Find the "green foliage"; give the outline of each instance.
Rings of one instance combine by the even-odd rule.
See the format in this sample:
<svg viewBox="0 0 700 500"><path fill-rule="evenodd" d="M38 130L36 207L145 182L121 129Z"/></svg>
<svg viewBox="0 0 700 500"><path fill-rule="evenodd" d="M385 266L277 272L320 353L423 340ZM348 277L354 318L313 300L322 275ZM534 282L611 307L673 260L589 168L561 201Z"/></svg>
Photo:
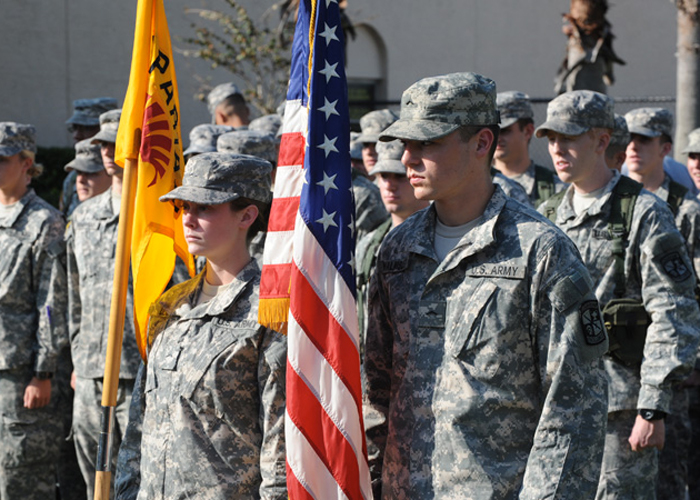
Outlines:
<svg viewBox="0 0 700 500"><path fill-rule="evenodd" d="M206 21L206 25L191 24L195 35L182 40L194 48L182 51L187 56L199 58L210 62L212 68L225 68L245 84L244 95L247 101L263 114L274 113L278 104L285 98L291 62L291 44L294 28L293 21L286 17L273 30L266 21L270 11L258 21L251 19L246 9L233 0L222 0L231 8L225 12L203 9L186 9L187 13L193 14ZM210 88L202 88L197 97L204 101ZM279 5L275 5L271 10L275 10Z"/></svg>
<svg viewBox="0 0 700 500"><path fill-rule="evenodd" d="M49 148L39 147L35 158L37 163L43 165L44 169L43 173L37 178L33 179L31 185L39 196L57 208L58 208L63 181L67 174L64 170L64 166L75 158L75 148L67 148L53 147Z"/></svg>

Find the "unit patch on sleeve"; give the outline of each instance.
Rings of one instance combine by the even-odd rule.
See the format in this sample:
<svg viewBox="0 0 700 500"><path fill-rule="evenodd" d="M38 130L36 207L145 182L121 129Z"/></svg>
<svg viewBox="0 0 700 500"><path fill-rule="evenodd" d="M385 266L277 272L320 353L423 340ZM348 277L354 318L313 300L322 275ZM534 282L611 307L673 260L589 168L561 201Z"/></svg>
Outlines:
<svg viewBox="0 0 700 500"><path fill-rule="evenodd" d="M597 301L593 300L590 300L583 303L580 308L580 319L584 334L585 340L588 345L597 345L606 340L606 331L601 316Z"/></svg>

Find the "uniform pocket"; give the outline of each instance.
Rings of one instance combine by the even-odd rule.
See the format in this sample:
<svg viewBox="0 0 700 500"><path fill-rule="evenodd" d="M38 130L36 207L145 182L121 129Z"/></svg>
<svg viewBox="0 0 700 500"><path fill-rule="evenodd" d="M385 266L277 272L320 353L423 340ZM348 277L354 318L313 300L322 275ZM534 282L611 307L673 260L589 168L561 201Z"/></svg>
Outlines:
<svg viewBox="0 0 700 500"><path fill-rule="evenodd" d="M450 330L446 339L448 352L457 357L472 346L477 343L482 334L479 327L482 318L487 304L496 291L498 287L493 281L482 281L470 297L465 302L463 310L455 316L455 325Z"/></svg>
<svg viewBox="0 0 700 500"><path fill-rule="evenodd" d="M18 415L2 415L2 453L1 462L3 467L8 469L28 466L34 464L50 463L58 458L58 454L60 435L60 426L56 419L52 417L48 411L43 409L24 410Z"/></svg>

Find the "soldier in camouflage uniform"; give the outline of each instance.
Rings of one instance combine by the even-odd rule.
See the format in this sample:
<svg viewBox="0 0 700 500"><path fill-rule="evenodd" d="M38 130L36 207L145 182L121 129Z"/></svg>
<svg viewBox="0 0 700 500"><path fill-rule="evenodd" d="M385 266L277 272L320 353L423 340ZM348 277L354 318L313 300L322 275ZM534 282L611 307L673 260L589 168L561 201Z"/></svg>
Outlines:
<svg viewBox="0 0 700 500"><path fill-rule="evenodd" d="M87 486L87 497L93 499L98 441L101 428L101 403L115 260L123 170L114 163L114 149L121 110L112 110L100 115L101 131L91 140L100 146L104 167L113 180L109 190L82 203L75 211L66 233L69 281L69 328L75 378L75 397L73 411L73 434L80 467ZM117 400L113 437L114 447L118 448L126 428L130 398L140 359L134 332L131 279L128 287Z"/></svg>
<svg viewBox="0 0 700 500"><path fill-rule="evenodd" d="M120 454L117 475L117 498L151 500L181 498L222 499L286 499L284 436L286 337L260 326L257 321L260 268L248 253L246 241L259 226L260 207L270 203L270 164L258 158L227 153L206 153L193 158L187 165L182 186L161 197L161 201L174 200L183 207L183 222L190 253L207 256L207 268L196 277L169 290L152 305L148 331L149 353L142 386L135 391L143 400L133 400L129 429Z"/></svg>
<svg viewBox="0 0 700 500"><path fill-rule="evenodd" d="M193 156L199 154L216 151L217 140L220 135L234 131L233 127L222 125L203 124L193 127L189 134L189 147L183 151L183 157L187 160Z"/></svg>
<svg viewBox="0 0 700 500"><path fill-rule="evenodd" d="M237 129L246 129L250 121L250 111L240 89L234 84L229 82L217 86L207 95L207 103L208 109L212 117L212 124L232 126Z"/></svg>
<svg viewBox="0 0 700 500"><path fill-rule="evenodd" d="M689 415L692 436L689 444L688 467L688 491L690 500L700 500L700 476L694 472L700 470L700 352L695 364L695 368L692 374L684 383L687 388L689 399ZM700 187L700 128L692 131L688 137L688 144L682 153L688 154L687 168L695 184Z"/></svg>
<svg viewBox="0 0 700 500"><path fill-rule="evenodd" d="M111 185L111 177L106 171L102 162L101 149L99 145L92 142L92 139L86 139L75 144L76 156L72 161L65 165L64 170L69 173L73 172L77 173L75 186L78 199L81 202L98 195L109 189Z"/></svg>
<svg viewBox="0 0 700 500"><path fill-rule="evenodd" d="M54 498L56 493L56 468L62 434L61 421L56 405L56 386L53 377L57 370L59 352L68 341L64 314L66 302L65 246L63 242L64 220L60 213L39 197L28 186L28 180L41 173L41 167L33 163L36 147L34 126L0 121L0 469L0 497L4 500L42 500Z"/></svg>
<svg viewBox="0 0 700 500"><path fill-rule="evenodd" d="M364 170L363 174L367 175L374 167L378 159L378 154L376 149L376 145L380 133L399 118L390 109L374 110L366 114L361 117L360 122L361 134L357 137L356 141L362 144L362 155Z"/></svg>
<svg viewBox="0 0 700 500"><path fill-rule="evenodd" d="M540 207L576 244L588 267L611 335L611 355L604 357L609 384L609 413L603 465L597 498L655 498L655 480L657 473L657 452L664 444L664 416L671 411L672 385L682 382L689 373L697 353L700 312L694 297L695 277L683 238L675 227L673 215L666 204L633 181L608 168L604 158L614 124L613 102L608 96L591 91L574 91L560 96L550 102L547 111L547 121L536 130L537 137L547 136L552 159L560 179L573 184L567 190Z"/></svg>
<svg viewBox="0 0 700 500"><path fill-rule="evenodd" d="M604 435L607 396L601 358L608 345L588 273L571 241L533 210L508 198L492 181L489 168L499 130L495 82L474 73L458 73L420 80L402 94L400 119L380 135L381 140L401 139L405 147L403 162L417 199L435 200L429 208L408 219L386 237L379 252L376 271L371 286L364 373L368 403L365 413L369 450L379 450L369 458L376 498L399 499L464 498L591 498L596 489Z"/></svg>
<svg viewBox="0 0 700 500"><path fill-rule="evenodd" d="M669 110L662 108L639 108L626 113L625 118L631 137L627 150L627 162L629 177L643 184L645 188L667 203L674 214L677 228L685 239L689 255L693 263L696 276L700 276L700 203L686 188L672 180L664 171L663 164L664 157L669 154L672 146L673 126L673 115ZM668 416L665 420L666 435L665 444L659 455L659 473L657 481L657 500L685 500L688 472L688 448L691 437L688 402L688 392L685 387L676 384L673 388L673 395Z"/></svg>
<svg viewBox="0 0 700 500"><path fill-rule="evenodd" d="M273 166L271 174L271 186L274 185L278 155L276 142L276 138L269 134L263 132L250 130L237 130L235 131L223 134L217 139L217 151L235 154L252 155L267 161ZM267 232L263 230L258 232L251 241L249 249L251 255L262 263L263 251ZM269 207L265 207L265 219L269 214Z"/></svg>
<svg viewBox="0 0 700 500"><path fill-rule="evenodd" d="M494 167L507 177L519 183L526 191L530 205L536 207L555 193L561 191L565 186L550 169L534 163L529 157L529 145L534 133L534 114L528 95L517 91L498 92L497 101L500 117L500 130L497 147L494 156Z"/></svg>
<svg viewBox="0 0 700 500"><path fill-rule="evenodd" d="M103 113L117 108L118 104L115 98L102 97L104 98L84 99L73 100L74 114L65 122L72 135L74 142L79 142L90 138L100 131L100 127L99 116ZM59 206L67 218L81 201L77 197L75 184L77 176L77 172L72 172L64 179Z"/></svg>
<svg viewBox="0 0 700 500"><path fill-rule="evenodd" d="M615 114L615 126L611 135L610 142L606 148L605 159L608 168L619 171L621 170L626 158L626 150L630 140L630 133L624 116Z"/></svg>
<svg viewBox="0 0 700 500"><path fill-rule="evenodd" d="M360 328L360 351L363 356L367 314L367 300L370 279L374 272L376 261L380 246L386 235L394 228L403 222L414 213L428 206L429 201L416 199L409 181L406 175L406 167L400 162L403 154L403 146L399 140L389 142L380 142L376 144L378 160L370 172L370 176L376 176L383 203L390 217L377 228L362 238L357 244L356 257L357 269L356 273L358 316Z"/></svg>

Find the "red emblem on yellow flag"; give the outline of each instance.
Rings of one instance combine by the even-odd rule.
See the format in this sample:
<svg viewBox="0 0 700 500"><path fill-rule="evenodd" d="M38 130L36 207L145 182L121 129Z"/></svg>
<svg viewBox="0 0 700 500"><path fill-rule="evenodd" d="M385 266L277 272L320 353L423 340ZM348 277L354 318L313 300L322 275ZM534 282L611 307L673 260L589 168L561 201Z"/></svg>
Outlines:
<svg viewBox="0 0 700 500"><path fill-rule="evenodd" d="M188 252L179 213L173 204L160 202L158 198L181 184L184 167L182 153L178 90L168 27L162 0L140 0L138 4L130 80L117 136L115 159L122 167L127 158L138 159L138 178L136 191L131 249L131 263L133 279L134 315L138 344L142 357L146 357L147 321L150 304L163 292L172 275L177 254L188 265L191 275L194 269L192 259Z"/></svg>

